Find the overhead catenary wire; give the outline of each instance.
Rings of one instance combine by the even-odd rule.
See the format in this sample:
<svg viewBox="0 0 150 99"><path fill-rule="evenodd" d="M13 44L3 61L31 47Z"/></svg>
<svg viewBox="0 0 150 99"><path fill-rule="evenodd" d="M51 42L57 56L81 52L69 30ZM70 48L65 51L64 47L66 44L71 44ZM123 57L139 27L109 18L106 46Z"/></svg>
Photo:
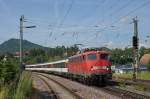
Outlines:
<svg viewBox="0 0 150 99"><path fill-rule="evenodd" d="M107 27L113 26L114 22L115 23L121 22L119 21L124 18L133 13L139 9L143 8L144 7L149 4L150 4L150 1L146 1L148 2L145 2L141 5L130 11L125 15L120 18L118 18L120 19L115 21L110 25ZM106 29L106 28L105 27L105 29Z"/></svg>
<svg viewBox="0 0 150 99"><path fill-rule="evenodd" d="M125 8L124 6L128 7L129 5L127 5L129 2L118 9L117 9L117 11L113 11L113 13L111 13L108 16L113 16L113 15L116 15L118 12ZM104 21L103 19L101 22L98 23L102 23L98 25L103 25ZM132 2L130 2L130 5ZM119 0L120 1L120 0ZM116 6L116 5L115 5ZM127 6L126 5L127 5Z"/></svg>
<svg viewBox="0 0 150 99"><path fill-rule="evenodd" d="M65 14L63 18L59 24L59 27L57 28L61 28L61 27L64 23L70 11L71 10L74 3L74 0L71 0L71 3Z"/></svg>
<svg viewBox="0 0 150 99"><path fill-rule="evenodd" d="M70 12L71 8L72 9L74 2L74 0L71 0L70 6L69 7L66 12L64 16L60 22L57 29L59 30L63 25L67 17ZM63 33L59 36L55 37L55 41L56 41L58 37L65 35Z"/></svg>
<svg viewBox="0 0 150 99"><path fill-rule="evenodd" d="M73 5L74 1L72 0L72 2L68 10L63 19L60 23L58 28L60 28L63 24L66 17L70 11ZM64 36L64 33L61 34L61 35L55 38L55 42L56 41L58 37ZM106 0L103 0L102 3L103 4Z"/></svg>
<svg viewBox="0 0 150 99"><path fill-rule="evenodd" d="M97 38L99 34L99 32L101 32L105 30L105 28L108 28L105 25L104 28L102 29L101 30L95 33L95 37L92 39ZM114 5L116 7L116 3L118 3L120 0L116 0L117 1L110 5L109 8L111 10L113 8ZM100 22L101 24L98 25L94 25L98 27L98 26L102 26L104 22L104 16L103 17L102 21ZM104 14L101 14L104 15ZM106 1L106 0L105 0ZM103 12L104 13L104 12Z"/></svg>
<svg viewBox="0 0 150 99"><path fill-rule="evenodd" d="M120 18L118 18L120 19L113 22L113 23L107 26L106 26L102 29L101 30L101 31L105 31L105 29L107 29L114 25L115 22L115 24L119 22L121 21L119 20L121 20L125 17L126 17L131 14L138 10L139 9L143 8L144 7L150 3L150 1L146 1L148 2L145 2L134 9L130 11L125 15ZM99 35L97 34L98 32L94 35ZM94 36L93 40L95 38ZM90 41L89 39L88 42Z"/></svg>
<svg viewBox="0 0 150 99"><path fill-rule="evenodd" d="M68 8L67 12L64 17L62 21L60 23L58 27L58 29L62 27L60 26L63 26L65 20L73 5L74 1L75 0L72 0L72 1L69 8ZM58 37L61 37L65 35L63 32L60 36L55 37L54 41L55 40L56 41ZM102 3L103 4L106 0L103 0Z"/></svg>
<svg viewBox="0 0 150 99"><path fill-rule="evenodd" d="M150 4L150 0L146 1L148 2L145 2L134 9L130 11L126 14L120 18L118 18L120 19L113 22L114 23L118 23L119 22L124 18L131 14L132 14L137 11L137 10L142 8L149 4Z"/></svg>
<svg viewBox="0 0 150 99"><path fill-rule="evenodd" d="M120 7L110 14L110 15L117 15L117 13L118 13L129 6L134 2L136 2L134 0L130 0L122 6ZM114 14L114 13L115 13L116 14Z"/></svg>
<svg viewBox="0 0 150 99"><path fill-rule="evenodd" d="M118 23L118 21L119 23L121 19L133 13L139 9L142 9L140 8L145 7L145 5L147 5L147 1L146 3L142 3L140 6L136 7L134 8L136 9L133 9L124 15L119 18L120 19L115 21L111 24L107 24L109 25L103 27L103 28L100 29L100 31L100 33L102 29L102 32L106 30L107 29L111 28L111 26ZM69 8L71 11L71 8L69 7L64 16L60 22L60 25L59 23L58 29L62 27L63 26L68 15L70 11L69 12ZM114 14L112 15L116 15L115 14L120 12L127 7L124 6L127 5L128 7L128 3L130 2L126 3L126 4L122 6L122 9L121 6L119 11L119 9L114 11ZM55 42L58 38L62 38L60 37L67 35L68 32L62 32L60 35L55 38ZM50 32L49 37L49 39L52 35L53 34L55 33L50 31L49 34ZM97 38L98 36L99 32L98 34L99 30L97 33L96 31L94 38L96 36ZM73 6L72 2L71 5L72 6ZM141 5L145 4L144 6ZM92 25L91 28L93 28ZM102 0L105 1L107 0ZM71 36L74 37L76 36ZM75 30L74 32L76 32ZM143 7L140 7L141 6Z"/></svg>

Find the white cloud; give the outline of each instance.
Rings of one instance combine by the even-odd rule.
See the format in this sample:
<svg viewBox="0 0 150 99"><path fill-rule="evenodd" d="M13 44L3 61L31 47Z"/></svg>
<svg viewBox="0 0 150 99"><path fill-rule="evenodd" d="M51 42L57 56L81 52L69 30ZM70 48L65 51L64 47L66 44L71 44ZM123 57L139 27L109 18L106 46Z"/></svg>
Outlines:
<svg viewBox="0 0 150 99"><path fill-rule="evenodd" d="M147 47L147 45L143 43L139 43L139 47L143 47L141 46L146 47Z"/></svg>
<svg viewBox="0 0 150 99"><path fill-rule="evenodd" d="M127 16L120 19L121 24L122 23L131 23L131 18L132 20L131 16Z"/></svg>
<svg viewBox="0 0 150 99"><path fill-rule="evenodd" d="M112 41L108 41L110 42L104 43L105 48L106 47L111 48L115 47L113 45L113 42Z"/></svg>

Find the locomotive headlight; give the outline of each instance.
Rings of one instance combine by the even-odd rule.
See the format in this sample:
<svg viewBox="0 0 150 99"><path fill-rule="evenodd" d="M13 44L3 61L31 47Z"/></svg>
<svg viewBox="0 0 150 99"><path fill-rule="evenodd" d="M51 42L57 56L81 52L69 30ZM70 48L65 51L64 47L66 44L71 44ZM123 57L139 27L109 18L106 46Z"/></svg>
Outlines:
<svg viewBox="0 0 150 99"><path fill-rule="evenodd" d="M107 66L107 70L111 70L111 66Z"/></svg>
<svg viewBox="0 0 150 99"><path fill-rule="evenodd" d="M108 66L107 69L108 70L109 70Z"/></svg>

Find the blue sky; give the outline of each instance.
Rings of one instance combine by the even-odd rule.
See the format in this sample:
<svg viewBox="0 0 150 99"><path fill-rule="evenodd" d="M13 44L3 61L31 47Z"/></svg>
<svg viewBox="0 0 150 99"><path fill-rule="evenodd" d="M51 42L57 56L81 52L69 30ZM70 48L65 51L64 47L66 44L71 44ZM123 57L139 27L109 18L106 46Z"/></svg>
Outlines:
<svg viewBox="0 0 150 99"><path fill-rule="evenodd" d="M132 18L138 15L139 24L139 28L140 46L150 47L150 38L146 37L150 35L150 28L149 30L150 22L150 0L0 0L0 43L11 38L19 38L19 19L21 15L24 15L27 22L24 23L25 26L37 25L37 28L31 29L24 29L24 39L28 40L35 43L45 46L52 47L64 45L66 46L70 46L74 44L80 44L78 43L85 45L82 47L98 47L105 46L111 48L119 47L120 48L126 47L132 45L131 40L132 41L131 37L133 36L133 29Z"/></svg>

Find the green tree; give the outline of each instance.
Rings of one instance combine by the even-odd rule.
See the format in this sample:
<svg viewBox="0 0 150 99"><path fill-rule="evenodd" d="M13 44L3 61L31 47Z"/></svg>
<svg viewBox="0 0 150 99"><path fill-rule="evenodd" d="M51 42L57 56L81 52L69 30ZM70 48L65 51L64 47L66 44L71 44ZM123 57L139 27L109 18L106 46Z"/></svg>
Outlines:
<svg viewBox="0 0 150 99"><path fill-rule="evenodd" d="M18 74L18 68L19 66L17 64L15 59L10 58L10 60L8 57L7 61L1 61L0 64L0 80L1 82L9 84L11 81L15 80Z"/></svg>
<svg viewBox="0 0 150 99"><path fill-rule="evenodd" d="M117 47L116 49L112 49L110 60L111 60L113 64L127 64L132 62L132 48L118 49Z"/></svg>
<svg viewBox="0 0 150 99"><path fill-rule="evenodd" d="M63 46L58 46L54 48L42 49L33 49L29 50L29 56L25 57L24 62L28 64L39 63L50 61L60 60L71 56L77 53L78 49L78 47L76 46L67 47Z"/></svg>
<svg viewBox="0 0 150 99"><path fill-rule="evenodd" d="M145 47L141 47L139 50L140 57L138 58L141 59L141 57L146 53L144 51L147 49Z"/></svg>

